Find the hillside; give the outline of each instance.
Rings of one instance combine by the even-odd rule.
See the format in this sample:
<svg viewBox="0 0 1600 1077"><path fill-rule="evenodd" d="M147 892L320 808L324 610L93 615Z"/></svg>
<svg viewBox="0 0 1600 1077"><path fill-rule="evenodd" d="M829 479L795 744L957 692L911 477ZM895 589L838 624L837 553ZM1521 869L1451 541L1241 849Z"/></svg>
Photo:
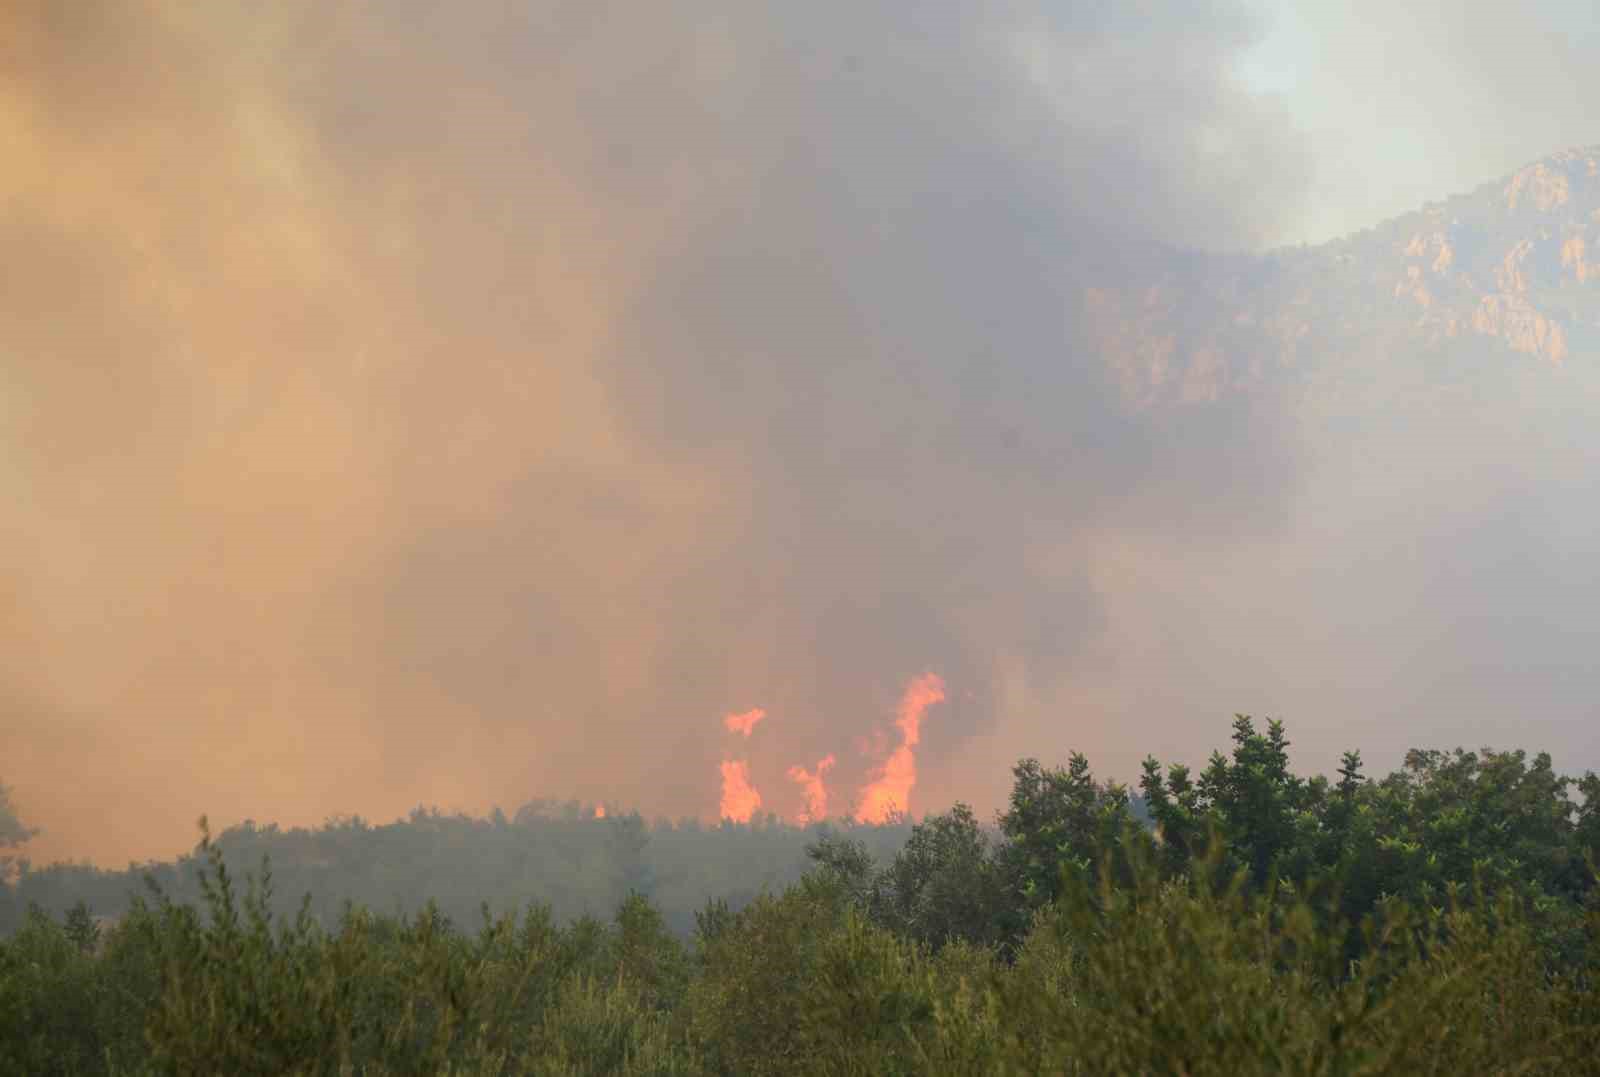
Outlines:
<svg viewBox="0 0 1600 1077"><path fill-rule="evenodd" d="M1172 252L1169 269L1131 289L1090 289L1084 298L1097 343L1129 401L1142 404L1215 400L1227 392L1270 382L1308 383L1335 377L1359 359L1403 354L1466 361L1468 357L1533 360L1547 365L1581 362L1600 346L1600 145L1556 153L1498 180L1337 241L1254 256L1201 256Z"/></svg>

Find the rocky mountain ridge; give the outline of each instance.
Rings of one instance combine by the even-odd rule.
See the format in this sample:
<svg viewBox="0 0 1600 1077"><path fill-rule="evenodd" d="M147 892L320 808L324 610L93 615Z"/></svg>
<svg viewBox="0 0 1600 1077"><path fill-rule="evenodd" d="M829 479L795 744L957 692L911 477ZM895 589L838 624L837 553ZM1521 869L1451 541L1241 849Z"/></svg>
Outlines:
<svg viewBox="0 0 1600 1077"><path fill-rule="evenodd" d="M1338 241L1250 256L1173 253L1166 268L1137 290L1089 288L1083 298L1094 340L1130 405L1205 402L1254 385L1319 378L1356 358L1420 356L1437 365L1470 355L1568 365L1600 354L1600 145L1553 154L1511 175Z"/></svg>

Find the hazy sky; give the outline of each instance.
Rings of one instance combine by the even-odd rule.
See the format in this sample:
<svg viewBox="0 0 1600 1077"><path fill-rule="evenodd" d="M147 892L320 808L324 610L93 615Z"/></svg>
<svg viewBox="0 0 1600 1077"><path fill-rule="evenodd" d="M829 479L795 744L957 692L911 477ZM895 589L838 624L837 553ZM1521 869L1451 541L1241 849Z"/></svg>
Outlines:
<svg viewBox="0 0 1600 1077"><path fill-rule="evenodd" d="M1303 207L1275 239L1280 242L1318 242L1364 228L1455 193L1468 191L1562 147L1600 143L1600 117L1590 105L1600 94L1600 16L1591 0L1542 0L1513 4L1481 0L1266 0L1258 6L1261 32L1238 56L1235 70L1248 87L1281 97L1314 164Z"/></svg>
<svg viewBox="0 0 1600 1077"><path fill-rule="evenodd" d="M1589 550L1590 397L1532 387L1528 403L1342 433L1264 394L1170 412L1128 409L1078 321L1086 288L1138 288L1182 246L1241 251L1331 235L1484 182L1540 154L1600 138L1586 101L1600 100L1583 6L1480 4L1348 4L1277 10L1227 3L572 2L18 3L0 13L0 244L0 492L12 508L0 533L0 768L45 857L165 857L191 843L195 817L313 823L339 812L386 819L422 802L471 810L567 795L676 816L716 813L719 760L736 751L772 809L799 812L805 790L786 773L834 754L829 803L845 803L893 749L895 704L911 678L933 670L948 689L922 722L913 810L998 802L1016 757L1086 749L1106 773L1130 777L1146 750L1199 762L1238 709L1285 716L1308 769L1356 745L1387 766L1411 743L1550 746L1565 766L1593 765ZM734 744L722 717L760 707L767 719Z"/></svg>

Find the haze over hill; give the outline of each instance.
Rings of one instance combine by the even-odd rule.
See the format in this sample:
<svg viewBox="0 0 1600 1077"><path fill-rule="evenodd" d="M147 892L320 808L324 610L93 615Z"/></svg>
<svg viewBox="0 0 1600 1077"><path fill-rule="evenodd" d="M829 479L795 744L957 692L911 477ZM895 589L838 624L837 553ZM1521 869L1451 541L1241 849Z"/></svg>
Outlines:
<svg viewBox="0 0 1600 1077"><path fill-rule="evenodd" d="M1308 772L1358 745L1380 769L1413 744L1545 746L1568 771L1595 765L1596 491L1600 225L1594 149L1562 152L1485 187L1332 244L1249 254L1294 230L1328 153L1236 70L1266 32L1252 6L993 4L938 11L900 4L400 4L55 4L37 0L0 15L16 58L5 78L2 240L14 255L1 308L0 487L16 510L0 541L0 768L44 858L164 856L191 843L195 816L314 823L341 811L390 818L421 802L478 811L546 796L713 818L729 768L786 818L809 812L820 781L833 811L859 806L893 772L917 814L963 799L992 809L1016 757L1088 751L1102 775L1132 777L1142 752L1191 758L1234 710L1288 717ZM931 672L943 696L908 721L900 702ZM737 733L728 715L765 714Z"/></svg>
<svg viewBox="0 0 1600 1077"><path fill-rule="evenodd" d="M1424 366L1450 374L1467 350L1451 345L1489 342L1553 365L1600 351L1600 309L1594 285L1600 281L1600 147L1561 151L1504 177L1342 240L1259 256L1207 258L1176 254L1171 268L1117 290L1090 290L1087 311L1128 399L1138 404L1216 400L1225 393L1277 379L1351 380L1363 357L1375 349L1411 351Z"/></svg>

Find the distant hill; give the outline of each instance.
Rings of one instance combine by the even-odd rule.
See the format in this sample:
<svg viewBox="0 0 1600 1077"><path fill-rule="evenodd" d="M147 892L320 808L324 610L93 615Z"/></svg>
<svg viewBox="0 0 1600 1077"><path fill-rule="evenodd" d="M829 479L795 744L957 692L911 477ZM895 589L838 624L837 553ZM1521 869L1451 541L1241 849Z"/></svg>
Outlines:
<svg viewBox="0 0 1600 1077"><path fill-rule="evenodd" d="M1560 365L1600 353L1600 145L1553 154L1501 179L1337 241L1254 256L1214 256L1172 251L1170 267L1133 287L1088 289L1084 299L1088 324L1126 398L1136 405L1209 401L1251 386L1288 383L1313 387L1348 373L1353 360L1414 356L1441 362L1448 380L1452 362L1530 361Z"/></svg>

